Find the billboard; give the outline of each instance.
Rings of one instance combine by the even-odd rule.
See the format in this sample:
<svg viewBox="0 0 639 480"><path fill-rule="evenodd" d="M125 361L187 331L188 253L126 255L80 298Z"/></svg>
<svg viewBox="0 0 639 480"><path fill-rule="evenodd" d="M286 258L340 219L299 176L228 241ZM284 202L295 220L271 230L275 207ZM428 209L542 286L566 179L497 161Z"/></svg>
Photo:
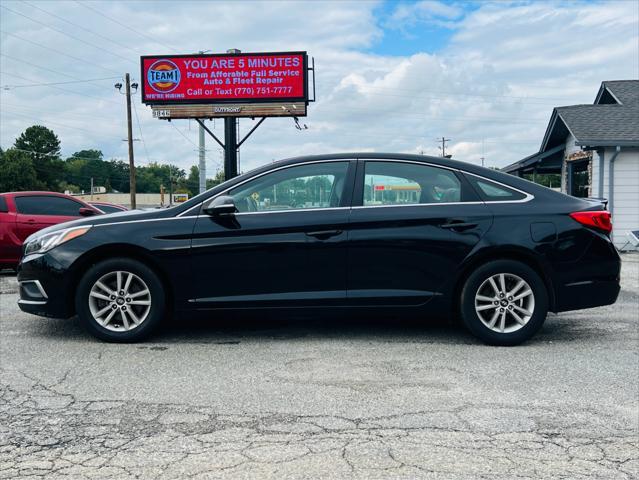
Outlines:
<svg viewBox="0 0 639 480"><path fill-rule="evenodd" d="M209 54L150 56L141 56L142 102L149 105L212 105L227 104L301 102L306 105L308 101L308 62L306 52L270 52L265 53Z"/></svg>

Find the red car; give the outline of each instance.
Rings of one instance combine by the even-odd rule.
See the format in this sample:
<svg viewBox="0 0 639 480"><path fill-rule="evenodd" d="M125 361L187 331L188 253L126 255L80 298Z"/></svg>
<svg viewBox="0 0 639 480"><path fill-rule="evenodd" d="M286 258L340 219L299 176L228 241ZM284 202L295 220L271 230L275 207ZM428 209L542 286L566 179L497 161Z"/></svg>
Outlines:
<svg viewBox="0 0 639 480"><path fill-rule="evenodd" d="M0 268L15 268L20 260L22 244L28 236L46 227L87 216L102 214L100 210L80 200L64 194L52 192L20 192L0 193Z"/></svg>

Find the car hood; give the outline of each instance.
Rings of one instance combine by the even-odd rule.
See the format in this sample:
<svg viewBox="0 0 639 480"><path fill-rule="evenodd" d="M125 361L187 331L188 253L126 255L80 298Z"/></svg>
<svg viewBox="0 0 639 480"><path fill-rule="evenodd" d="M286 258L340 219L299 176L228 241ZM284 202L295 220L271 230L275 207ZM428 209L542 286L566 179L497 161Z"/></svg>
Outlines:
<svg viewBox="0 0 639 480"><path fill-rule="evenodd" d="M156 209L146 211L136 210L86 217L80 219L62 223L51 226L38 231L30 237L34 237L68 228L90 225L116 224L136 220L142 220L160 218L164 218L173 216L177 213L171 209L164 209L162 210Z"/></svg>

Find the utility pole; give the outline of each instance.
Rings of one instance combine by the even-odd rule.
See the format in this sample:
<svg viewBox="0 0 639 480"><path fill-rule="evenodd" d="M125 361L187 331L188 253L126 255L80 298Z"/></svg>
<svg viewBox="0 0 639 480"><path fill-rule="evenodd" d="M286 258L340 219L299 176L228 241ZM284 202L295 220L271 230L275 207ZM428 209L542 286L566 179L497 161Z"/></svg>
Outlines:
<svg viewBox="0 0 639 480"><path fill-rule="evenodd" d="M485 159L485 140L486 139L482 138L482 155L480 158L482 167L484 167Z"/></svg>
<svg viewBox="0 0 639 480"><path fill-rule="evenodd" d="M450 141L452 139L446 139L445 137L441 137L441 140L437 138L437 142L441 142L441 147L438 148L441 150L442 154L441 156L445 158L450 158L452 155L447 156L446 153L446 142Z"/></svg>
<svg viewBox="0 0 639 480"><path fill-rule="evenodd" d="M91 176L90 183L91 190L90 195L90 199L93 200L94 184L94 178L92 177Z"/></svg>
<svg viewBox="0 0 639 480"><path fill-rule="evenodd" d="M198 148L199 152L199 162L198 166L199 172L199 193L202 193L206 191L206 163L205 136L205 132L203 124L199 123L199 144ZM197 54L203 55L211 50L200 50Z"/></svg>
<svg viewBox="0 0 639 480"><path fill-rule="evenodd" d="M136 178L134 160L133 140L132 129L131 100L131 90L130 77L129 73L125 73L125 88L127 111L127 122L128 144L129 163L130 171L130 188L131 208L132 210L136 209Z"/></svg>
<svg viewBox="0 0 639 480"><path fill-rule="evenodd" d="M169 206L173 207L173 178L171 170L169 170Z"/></svg>

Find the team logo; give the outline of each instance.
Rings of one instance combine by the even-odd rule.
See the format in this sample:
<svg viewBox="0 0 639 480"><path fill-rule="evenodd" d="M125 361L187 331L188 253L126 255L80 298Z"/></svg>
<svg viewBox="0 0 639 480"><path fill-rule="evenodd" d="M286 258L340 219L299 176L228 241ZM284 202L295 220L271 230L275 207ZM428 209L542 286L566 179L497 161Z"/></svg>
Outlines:
<svg viewBox="0 0 639 480"><path fill-rule="evenodd" d="M147 79L150 86L156 91L160 93L167 93L173 91L179 85L181 78L181 74L177 65L170 60L162 59L153 63L147 72Z"/></svg>

